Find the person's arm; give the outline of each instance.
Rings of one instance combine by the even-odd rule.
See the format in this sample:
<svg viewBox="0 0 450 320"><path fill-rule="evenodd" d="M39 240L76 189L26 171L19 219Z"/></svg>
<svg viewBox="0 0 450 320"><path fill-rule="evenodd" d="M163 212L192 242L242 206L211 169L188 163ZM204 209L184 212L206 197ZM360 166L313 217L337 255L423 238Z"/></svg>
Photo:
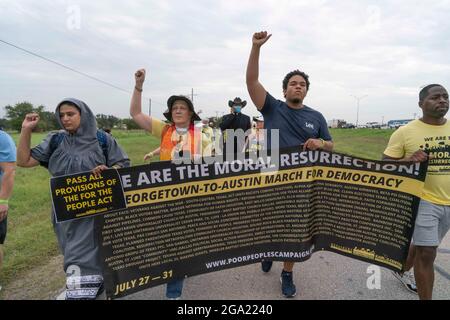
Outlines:
<svg viewBox="0 0 450 320"><path fill-rule="evenodd" d="M141 69L135 72L135 87L133 90L130 106L130 114L135 122L143 129L149 131L151 134L152 130L152 118L142 112L142 95L143 85L145 78L146 73L145 69Z"/></svg>
<svg viewBox="0 0 450 320"><path fill-rule="evenodd" d="M408 154L405 149L405 136L404 129L400 128L393 133L390 138L387 146L382 156L382 160L400 161L419 162L423 162L429 159L433 158L420 149L409 155Z"/></svg>
<svg viewBox="0 0 450 320"><path fill-rule="evenodd" d="M30 147L32 130L36 127L39 121L39 115L36 113L31 113L26 115L24 121L23 121L17 149L17 165L20 167L33 167L39 165L39 161L31 157L31 151Z"/></svg>
<svg viewBox="0 0 450 320"><path fill-rule="evenodd" d="M7 216L9 207L8 200L12 194L14 182L15 170L16 167L14 162L0 162L0 170L4 173L1 181L0 198L0 222Z"/></svg>
<svg viewBox="0 0 450 320"><path fill-rule="evenodd" d="M318 139L314 139L312 138L307 140L303 146L303 151L308 150L323 150L331 152L333 151L334 143L331 141L324 141L326 140L320 138Z"/></svg>
<svg viewBox="0 0 450 320"><path fill-rule="evenodd" d="M149 160L153 157L160 154L160 147L158 147L158 148L154 150L151 152L150 152L144 156L144 161Z"/></svg>
<svg viewBox="0 0 450 320"><path fill-rule="evenodd" d="M326 151L332 152L334 148L334 145L333 141L325 141L324 139L324 146L321 148Z"/></svg>
<svg viewBox="0 0 450 320"><path fill-rule="evenodd" d="M418 149L420 150L415 151L411 156L398 158L387 156L389 155L383 154L382 159L383 160L399 161L412 162L422 162L427 161L427 160L432 158L432 156L430 156L422 150Z"/></svg>
<svg viewBox="0 0 450 320"><path fill-rule="evenodd" d="M313 138L309 139L304 143L303 147L303 151L308 150L324 150L329 152L333 152L334 144L332 138L329 132L327 124L325 118L320 113L319 118L319 130L317 138Z"/></svg>
<svg viewBox="0 0 450 320"><path fill-rule="evenodd" d="M246 82L248 91L251 98L258 110L262 110L264 105L267 93L265 89L259 81L259 63L260 49L263 44L271 37L271 33L269 36L266 31L260 32L254 34L252 38L252 46L247 67L246 74Z"/></svg>

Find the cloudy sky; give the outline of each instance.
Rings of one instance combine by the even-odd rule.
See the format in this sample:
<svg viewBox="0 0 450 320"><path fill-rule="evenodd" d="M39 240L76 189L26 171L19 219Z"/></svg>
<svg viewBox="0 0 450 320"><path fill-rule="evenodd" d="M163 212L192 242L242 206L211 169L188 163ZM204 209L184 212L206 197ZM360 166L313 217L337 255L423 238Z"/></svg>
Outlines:
<svg viewBox="0 0 450 320"><path fill-rule="evenodd" d="M144 89L144 107L148 108L148 98L152 98L152 114L161 118L170 94L190 94L193 87L195 107L203 111L202 116L213 116L228 112L227 101L238 96L249 101L244 113L258 115L246 92L245 71L254 31L266 30L274 35L263 47L260 64L260 81L271 94L282 100L281 81L286 73L299 68L310 75L311 87L304 103L321 111L327 119L342 119L356 123L357 103L356 97L367 96L360 100L359 123L396 119L408 119L420 114L417 104L418 90L427 83L439 83L450 88L450 0L421 1L411 0L371 1L341 0L337 1L317 0L255 0L83 1L70 0L40 1L0 0L0 39L118 87L114 88L43 60L0 42L0 117L5 115L4 106L22 101L45 106L51 111L62 98L72 96L83 100L97 113L111 114L121 117L128 117L130 93L134 85L134 71L143 67L148 73Z"/></svg>

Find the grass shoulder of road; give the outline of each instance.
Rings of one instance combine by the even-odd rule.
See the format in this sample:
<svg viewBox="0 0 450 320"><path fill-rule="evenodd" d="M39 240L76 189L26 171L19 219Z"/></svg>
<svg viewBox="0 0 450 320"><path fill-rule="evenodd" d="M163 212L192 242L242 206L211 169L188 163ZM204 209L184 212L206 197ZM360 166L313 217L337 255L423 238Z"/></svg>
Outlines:
<svg viewBox="0 0 450 320"><path fill-rule="evenodd" d="M4 245L5 257L3 268L0 274L0 284L4 287L0 294L0 299L8 299L10 295L7 287L16 279L30 278L29 273L33 270L39 270L55 257L59 255L59 250L51 222L51 209L49 180L50 176L47 170L41 166L33 168L17 168L13 194L10 200L10 208L8 218L8 234ZM143 155L159 146L158 139L140 130L134 131L123 131L113 132L114 137L127 153L133 165L144 164ZM23 287L31 294L40 292L37 290L33 290L32 286L37 285L41 286L41 282L50 280L45 277L27 281L29 287ZM32 146L37 145L47 135L43 133L34 133L32 137ZM37 299L42 297L41 293L33 295L28 298ZM17 145L19 134L11 134ZM20 290L12 290L12 293L16 293ZM13 297L24 297L14 294ZM61 263L58 268L62 270Z"/></svg>
<svg viewBox="0 0 450 320"><path fill-rule="evenodd" d="M53 230L50 218L51 208L49 188L49 174L44 168L40 167L26 169L17 167L13 196L10 200L10 210L8 218L8 233L4 248L5 252L4 266L0 276L0 283L4 286L0 294L0 299L47 299L64 284L64 275L62 271L62 262ZM335 151L368 159L379 159L393 130L359 129L331 129L331 134L335 143ZM144 163L143 156L159 146L158 139L140 130L134 131L112 131L113 135L129 156L133 165L139 165ZM32 135L32 146L37 144L47 135L43 133L37 133ZM12 134L14 141L18 142L18 134Z"/></svg>
<svg viewBox="0 0 450 320"><path fill-rule="evenodd" d="M331 134L335 144L334 151L350 155L373 160L381 160L383 152L387 145L390 137L394 131L393 129L331 129Z"/></svg>

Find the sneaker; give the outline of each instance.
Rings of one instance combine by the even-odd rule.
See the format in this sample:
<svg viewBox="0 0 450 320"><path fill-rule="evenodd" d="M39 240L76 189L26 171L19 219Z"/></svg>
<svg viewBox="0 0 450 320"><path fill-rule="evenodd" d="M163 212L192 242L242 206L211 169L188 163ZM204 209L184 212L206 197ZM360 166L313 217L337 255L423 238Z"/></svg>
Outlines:
<svg viewBox="0 0 450 320"><path fill-rule="evenodd" d="M293 282L293 277L292 272L287 272L283 270L280 277L282 293L284 297L289 298L294 297L296 294L296 288Z"/></svg>
<svg viewBox="0 0 450 320"><path fill-rule="evenodd" d="M273 263L272 261L262 261L261 264L262 271L266 273L270 271Z"/></svg>
<svg viewBox="0 0 450 320"><path fill-rule="evenodd" d="M406 271L402 273L396 272L394 271L392 272L395 277L402 282L403 285L411 292L417 294L417 289L416 282L414 276L414 274L412 272Z"/></svg>
<svg viewBox="0 0 450 320"><path fill-rule="evenodd" d="M177 300L181 299L182 292L184 279L176 279L167 283L166 288L166 298L169 300Z"/></svg>

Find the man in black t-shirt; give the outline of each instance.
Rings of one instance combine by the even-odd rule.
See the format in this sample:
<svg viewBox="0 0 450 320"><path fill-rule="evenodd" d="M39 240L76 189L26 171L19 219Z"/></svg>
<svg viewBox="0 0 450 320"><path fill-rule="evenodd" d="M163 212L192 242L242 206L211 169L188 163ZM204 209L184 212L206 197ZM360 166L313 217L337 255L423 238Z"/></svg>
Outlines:
<svg viewBox="0 0 450 320"><path fill-rule="evenodd" d="M242 101L240 97L236 97L233 101L231 100L227 103L231 109L230 114L223 116L222 120L220 124L220 128L223 133L223 153L226 155L227 151L226 147L227 143L231 143L227 134L226 130L229 129L236 130L241 129L245 132L251 128L251 120L249 116L242 114L242 110L246 105L246 100ZM242 152L244 151L248 139L237 139L235 136L234 141L234 146L233 153Z"/></svg>

